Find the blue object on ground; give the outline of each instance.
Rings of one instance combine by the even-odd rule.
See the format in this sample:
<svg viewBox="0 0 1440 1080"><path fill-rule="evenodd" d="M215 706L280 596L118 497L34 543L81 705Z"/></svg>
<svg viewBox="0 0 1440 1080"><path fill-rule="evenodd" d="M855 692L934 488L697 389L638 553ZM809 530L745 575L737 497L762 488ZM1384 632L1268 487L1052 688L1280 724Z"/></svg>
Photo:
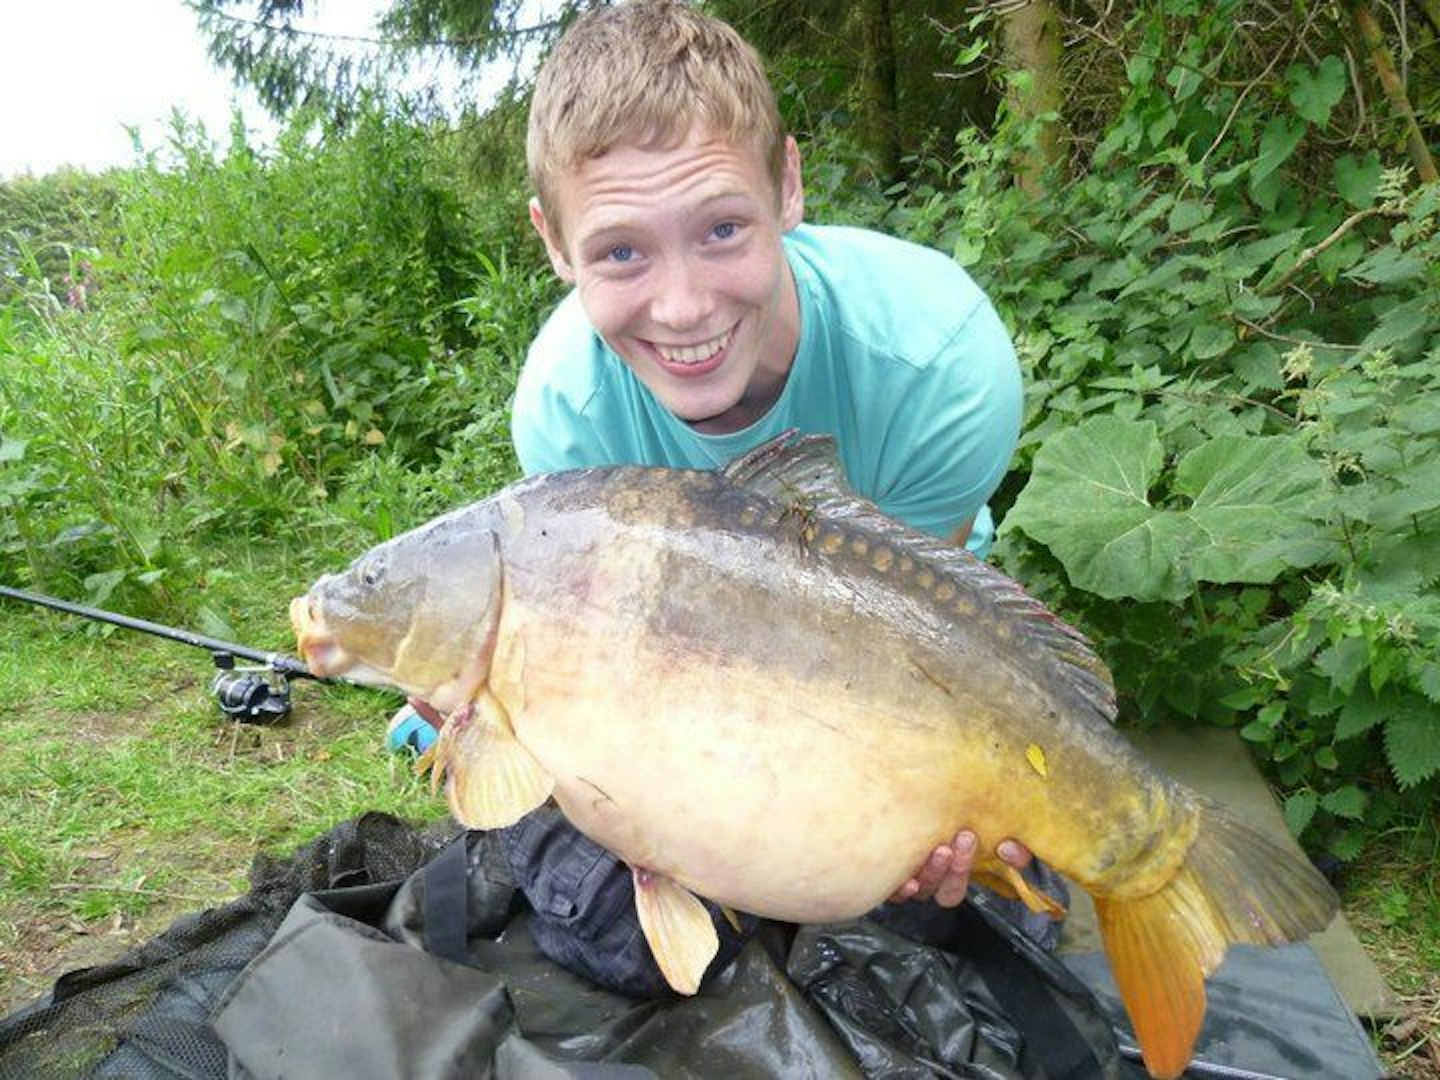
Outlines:
<svg viewBox="0 0 1440 1080"><path fill-rule="evenodd" d="M410 751L418 756L430 748L438 738L438 731L411 706L405 705L392 719L387 729L386 745L390 752Z"/></svg>

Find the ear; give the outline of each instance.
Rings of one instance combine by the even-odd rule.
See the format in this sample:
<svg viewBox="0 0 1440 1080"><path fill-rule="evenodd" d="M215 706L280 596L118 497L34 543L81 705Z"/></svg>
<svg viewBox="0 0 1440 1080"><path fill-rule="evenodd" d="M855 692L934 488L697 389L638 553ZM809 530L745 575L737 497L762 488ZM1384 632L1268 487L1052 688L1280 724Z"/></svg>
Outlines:
<svg viewBox="0 0 1440 1080"><path fill-rule="evenodd" d="M801 162L798 146L793 136L785 136L785 160L781 185L781 222L782 230L787 232L793 229L803 220L804 210L804 194L801 169Z"/></svg>
<svg viewBox="0 0 1440 1080"><path fill-rule="evenodd" d="M556 230L552 229L537 198L532 197L529 202L529 214L531 222L545 245L554 271L561 280L569 284L575 284L575 275Z"/></svg>

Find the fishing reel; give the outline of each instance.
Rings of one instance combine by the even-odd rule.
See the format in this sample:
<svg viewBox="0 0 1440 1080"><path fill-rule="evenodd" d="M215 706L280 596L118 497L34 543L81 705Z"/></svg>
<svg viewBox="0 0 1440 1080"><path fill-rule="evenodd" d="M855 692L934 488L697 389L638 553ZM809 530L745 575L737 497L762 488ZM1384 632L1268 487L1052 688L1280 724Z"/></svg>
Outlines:
<svg viewBox="0 0 1440 1080"><path fill-rule="evenodd" d="M291 711L289 683L284 673L273 667L236 667L234 655L215 651L213 658L218 670L211 687L223 714L238 722L253 724L273 724L284 720Z"/></svg>

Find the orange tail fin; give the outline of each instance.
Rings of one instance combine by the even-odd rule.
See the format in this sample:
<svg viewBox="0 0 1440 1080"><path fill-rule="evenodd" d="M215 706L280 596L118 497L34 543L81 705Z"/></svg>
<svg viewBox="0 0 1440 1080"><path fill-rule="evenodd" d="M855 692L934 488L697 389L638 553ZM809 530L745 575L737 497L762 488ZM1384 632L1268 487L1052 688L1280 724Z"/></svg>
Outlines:
<svg viewBox="0 0 1440 1080"><path fill-rule="evenodd" d="M1338 907L1338 899L1324 878L1306 861L1240 821L1220 805L1202 799L1200 827L1179 871L1156 892L1139 898L1095 897L1100 930L1121 997L1134 1028L1148 1072L1158 1078L1178 1077L1188 1064L1203 1021L1206 1005L1204 979L1218 967L1229 943L1272 945L1298 940L1327 926Z"/></svg>

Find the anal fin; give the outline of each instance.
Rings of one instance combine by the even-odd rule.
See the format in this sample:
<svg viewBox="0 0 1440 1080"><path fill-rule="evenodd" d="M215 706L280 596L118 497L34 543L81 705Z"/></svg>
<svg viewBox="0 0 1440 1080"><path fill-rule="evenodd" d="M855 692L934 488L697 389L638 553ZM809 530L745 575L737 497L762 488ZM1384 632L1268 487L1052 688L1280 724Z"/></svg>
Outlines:
<svg viewBox="0 0 1440 1080"><path fill-rule="evenodd" d="M446 794L452 812L459 823L474 829L491 829L509 826L546 801L554 788L554 780L517 738L505 708L487 691L482 691L473 704L456 712L443 727L435 752L431 782L447 777Z"/></svg>
<svg viewBox="0 0 1440 1080"><path fill-rule="evenodd" d="M702 977L719 949L719 938L709 914L702 902L687 889L667 877L634 866L633 873L638 917L648 944L668 984L679 993L691 996L698 991Z"/></svg>

